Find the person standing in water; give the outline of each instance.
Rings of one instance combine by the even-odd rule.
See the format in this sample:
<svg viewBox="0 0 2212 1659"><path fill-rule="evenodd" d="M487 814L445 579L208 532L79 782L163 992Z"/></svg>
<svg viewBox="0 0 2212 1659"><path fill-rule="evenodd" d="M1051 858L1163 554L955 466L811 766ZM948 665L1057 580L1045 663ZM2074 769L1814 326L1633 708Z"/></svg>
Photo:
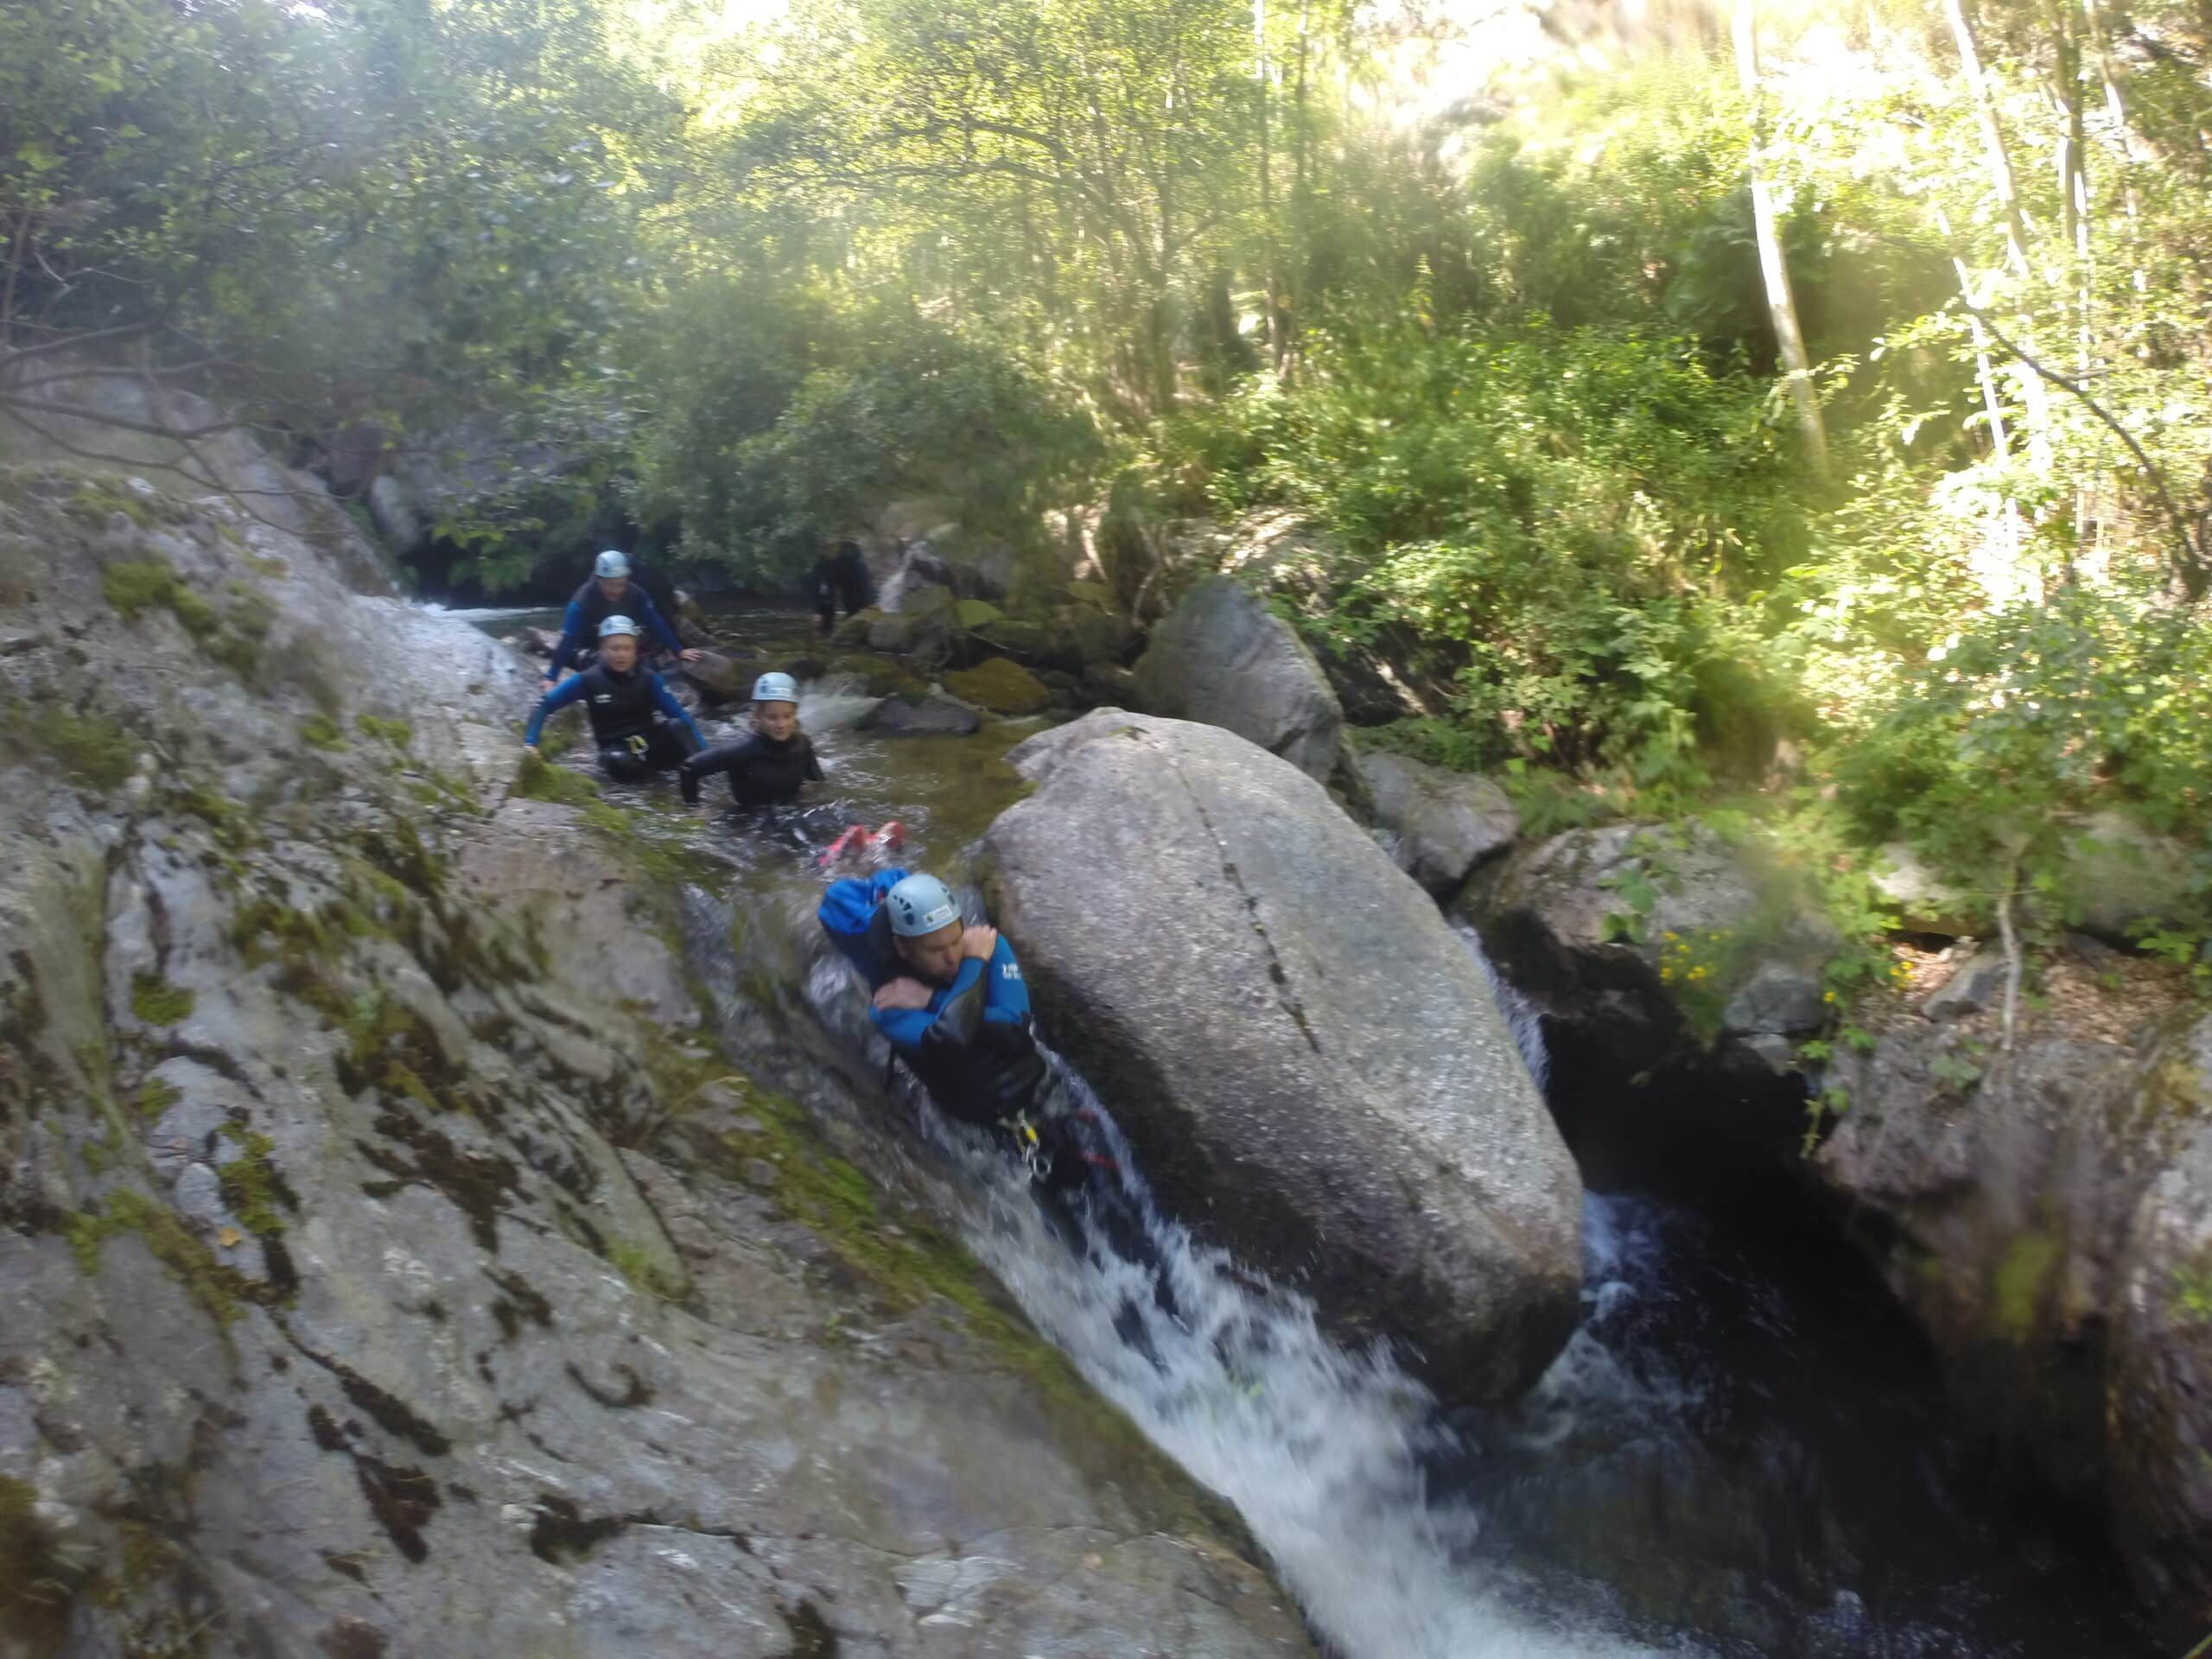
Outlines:
<svg viewBox="0 0 2212 1659"><path fill-rule="evenodd" d="M615 781L637 781L679 765L688 754L703 747L703 737L690 713L677 702L658 673L639 665L639 626L627 615L609 615L598 627L599 657L594 664L546 692L533 712L524 736L527 753L535 756L545 720L572 702L584 703L602 771Z"/></svg>
<svg viewBox="0 0 2212 1659"><path fill-rule="evenodd" d="M795 804L805 783L823 780L824 774L810 738L799 728L797 683L788 673L771 672L760 676L753 687L752 730L741 737L690 755L681 764L679 779L686 804L697 804L703 780L719 775L728 777L734 801L742 808Z"/></svg>
<svg viewBox="0 0 2212 1659"><path fill-rule="evenodd" d="M856 542L846 538L832 550L825 545L809 575L809 590L815 613L815 632L825 637L833 630L841 602L848 617L875 603L874 587L863 551Z"/></svg>
<svg viewBox="0 0 2212 1659"><path fill-rule="evenodd" d="M543 690L551 690L572 662L581 669L589 666L589 646L597 639L606 620L615 615L641 620L652 636L682 661L696 660L699 652L683 647L677 634L664 617L641 584L633 582L630 561L620 550L609 550L596 556L594 575L577 589L565 609L563 633L543 678Z"/></svg>

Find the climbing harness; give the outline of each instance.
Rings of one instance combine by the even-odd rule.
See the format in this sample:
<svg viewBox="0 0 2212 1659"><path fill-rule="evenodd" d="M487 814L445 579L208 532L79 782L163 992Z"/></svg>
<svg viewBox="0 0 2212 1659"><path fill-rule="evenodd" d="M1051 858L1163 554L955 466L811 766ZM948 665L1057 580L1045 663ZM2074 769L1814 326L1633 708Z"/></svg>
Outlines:
<svg viewBox="0 0 2212 1659"><path fill-rule="evenodd" d="M1014 1141L1017 1152L1031 1180L1040 1185L1046 1183L1052 1170L1052 1154L1046 1150L1037 1129L1024 1109L1016 1113L1007 1122L1007 1128Z"/></svg>
<svg viewBox="0 0 2212 1659"><path fill-rule="evenodd" d="M649 747L647 738L643 734L632 734L623 741L632 755L641 760L646 758Z"/></svg>

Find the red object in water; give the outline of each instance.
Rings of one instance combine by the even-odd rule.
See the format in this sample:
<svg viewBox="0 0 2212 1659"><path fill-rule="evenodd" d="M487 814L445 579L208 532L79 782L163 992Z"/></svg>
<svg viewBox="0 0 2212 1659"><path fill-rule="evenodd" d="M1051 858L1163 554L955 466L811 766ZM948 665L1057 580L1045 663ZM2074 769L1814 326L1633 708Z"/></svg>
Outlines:
<svg viewBox="0 0 2212 1659"><path fill-rule="evenodd" d="M818 861L820 867L826 868L836 866L849 855L866 853L872 838L865 826L855 825L843 831L820 856Z"/></svg>
<svg viewBox="0 0 2212 1659"><path fill-rule="evenodd" d="M894 820L885 823L874 834L874 844L886 854L896 853L903 849L906 840L906 833L902 822Z"/></svg>

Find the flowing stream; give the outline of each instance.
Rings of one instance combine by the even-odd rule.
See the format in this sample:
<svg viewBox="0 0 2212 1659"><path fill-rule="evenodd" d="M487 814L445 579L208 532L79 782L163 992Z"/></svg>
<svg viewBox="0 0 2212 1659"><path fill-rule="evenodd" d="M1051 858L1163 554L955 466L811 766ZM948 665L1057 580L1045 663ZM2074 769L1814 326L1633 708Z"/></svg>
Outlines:
<svg viewBox="0 0 2212 1659"><path fill-rule="evenodd" d="M1522 1659L1653 1654L1872 1659L2120 1659L2156 1654L2127 1614L2125 1589L2099 1547L1993 1491L1916 1338L1846 1251L1814 1234L1735 1219L1732 1208L1626 1192L1587 1195L1582 1325L1536 1390L1508 1412L1446 1414L1383 1353L1346 1351L1318 1332L1307 1303L1195 1242L1127 1175L1171 1276L1179 1321L1161 1312L1139 1270L1105 1248L1081 1259L1047 1229L1007 1161L945 1128L907 1096L886 1108L856 985L817 942L811 912L823 881L791 826L683 814L666 786L640 792L646 834L709 853L725 874L693 895L690 943L734 1056L844 1132L921 1147L893 1158L949 1202L974 1252L1087 1378L1196 1478L1236 1506L1328 1651L1351 1659ZM1039 721L996 725L974 738L878 740L853 728L868 701L830 679L801 703L842 809L870 823L899 817L912 837L903 862L958 877L982 828L1022 790L1002 753ZM1539 1022L1506 985L1499 1001L1538 1080L1547 1070ZM736 618L752 644L799 651L791 615ZM899 1137L871 1116L919 1113L922 1135Z"/></svg>

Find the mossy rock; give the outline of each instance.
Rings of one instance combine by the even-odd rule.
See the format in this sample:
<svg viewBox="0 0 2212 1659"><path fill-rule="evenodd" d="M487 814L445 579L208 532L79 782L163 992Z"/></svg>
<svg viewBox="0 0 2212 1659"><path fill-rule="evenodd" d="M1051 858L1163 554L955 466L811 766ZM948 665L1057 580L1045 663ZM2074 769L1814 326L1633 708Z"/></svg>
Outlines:
<svg viewBox="0 0 2212 1659"><path fill-rule="evenodd" d="M1110 610L1113 606L1113 594L1111 588L1103 582L1077 581L1065 583L1065 591L1077 602L1103 610Z"/></svg>
<svg viewBox="0 0 2212 1659"><path fill-rule="evenodd" d="M1052 691L1034 675L1009 659L1000 658L988 660L975 668L946 675L945 688L957 696L1001 715L1022 715L1038 713L1051 705Z"/></svg>
<svg viewBox="0 0 2212 1659"><path fill-rule="evenodd" d="M843 646L867 645L873 626L885 614L878 607L870 607L845 617L836 626L832 636L834 644Z"/></svg>
<svg viewBox="0 0 2212 1659"><path fill-rule="evenodd" d="M855 653L838 657L828 665L830 673L853 675L865 680L868 695L874 696L899 696L910 702L918 702L929 693L929 683L895 661L870 655Z"/></svg>

